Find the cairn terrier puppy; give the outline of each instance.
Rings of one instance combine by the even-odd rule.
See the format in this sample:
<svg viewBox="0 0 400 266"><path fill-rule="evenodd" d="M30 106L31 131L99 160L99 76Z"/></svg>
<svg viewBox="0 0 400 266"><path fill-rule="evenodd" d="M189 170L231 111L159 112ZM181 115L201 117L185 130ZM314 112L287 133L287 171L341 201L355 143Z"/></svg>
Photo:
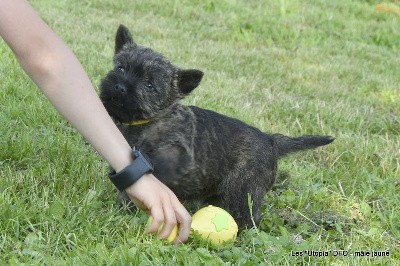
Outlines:
<svg viewBox="0 0 400 266"><path fill-rule="evenodd" d="M137 45L126 27L121 25L117 31L115 45L114 67L102 81L100 97L106 109L130 145L139 147L142 152L147 155L154 167L154 175L174 192L180 200L198 200L224 208L234 217L240 228L252 226L248 196L253 200L252 211L254 222L259 224L264 196L273 184L276 176L278 159L287 154L328 144L335 139L329 136L312 136L308 135L294 138L278 134L269 135L236 119L211 111L192 106L181 105L179 101L194 90L199 84L203 76L203 72L195 69L183 69L174 65L162 55L148 48ZM127 199L123 192L120 192L119 201Z"/></svg>

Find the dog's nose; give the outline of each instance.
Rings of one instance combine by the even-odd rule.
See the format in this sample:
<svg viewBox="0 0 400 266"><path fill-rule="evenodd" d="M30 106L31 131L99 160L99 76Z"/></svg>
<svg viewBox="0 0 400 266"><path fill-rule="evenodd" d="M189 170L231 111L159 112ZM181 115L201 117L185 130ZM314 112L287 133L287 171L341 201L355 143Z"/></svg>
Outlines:
<svg viewBox="0 0 400 266"><path fill-rule="evenodd" d="M115 90L116 90L121 93L124 94L125 94L127 90L125 86L121 84L116 84L115 86Z"/></svg>

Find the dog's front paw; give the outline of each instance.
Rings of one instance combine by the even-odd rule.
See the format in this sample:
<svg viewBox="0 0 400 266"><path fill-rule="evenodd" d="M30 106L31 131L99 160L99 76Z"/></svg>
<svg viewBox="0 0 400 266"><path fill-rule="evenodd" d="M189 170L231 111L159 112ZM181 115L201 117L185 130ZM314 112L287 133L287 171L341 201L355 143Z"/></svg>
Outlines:
<svg viewBox="0 0 400 266"><path fill-rule="evenodd" d="M120 208L124 208L129 211L128 212L132 213L136 211L137 209L137 208L130 199L126 192L124 191L125 192L118 191L117 201L119 209Z"/></svg>

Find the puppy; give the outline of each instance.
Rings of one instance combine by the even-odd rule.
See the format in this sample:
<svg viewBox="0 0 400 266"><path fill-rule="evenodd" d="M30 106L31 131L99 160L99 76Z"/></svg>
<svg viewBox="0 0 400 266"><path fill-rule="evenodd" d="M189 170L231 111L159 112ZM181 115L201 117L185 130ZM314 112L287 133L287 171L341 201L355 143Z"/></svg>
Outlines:
<svg viewBox="0 0 400 266"><path fill-rule="evenodd" d="M114 67L102 81L100 97L107 111L116 122L120 130L131 146L136 146L148 156L154 167L154 175L174 192L180 200L202 200L204 203L222 207L232 214L240 228L252 226L248 196L253 200L252 211L254 222L259 224L264 196L273 184L276 176L278 159L289 153L317 147L331 143L335 139L329 136L304 136L293 138L278 134L267 134L236 119L211 111L192 106L181 105L180 101L198 86L203 76L203 72L195 69L183 69L174 65L162 55L150 49L136 44L127 28L121 24L116 34L115 45ZM121 202L128 197L122 193L118 196Z"/></svg>

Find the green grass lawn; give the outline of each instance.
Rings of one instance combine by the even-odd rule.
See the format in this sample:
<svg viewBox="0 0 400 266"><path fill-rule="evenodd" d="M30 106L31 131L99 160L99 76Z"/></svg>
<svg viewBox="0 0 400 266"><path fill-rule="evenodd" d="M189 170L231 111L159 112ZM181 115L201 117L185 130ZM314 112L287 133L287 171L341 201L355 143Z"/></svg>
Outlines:
<svg viewBox="0 0 400 266"><path fill-rule="evenodd" d="M340 265L400 265L400 17L392 13L376 12L375 7L380 1L347 0L325 1L276 0L272 1L208 0L143 1L87 0L61 1L35 0L30 2L49 25L68 43L82 63L96 88L112 64L115 32L120 22L128 26L139 44L149 46L164 54L179 66L204 70L205 76L202 83L185 102L238 118L265 131L290 135L313 134L328 134L336 137L335 142L326 147L288 157L280 162L279 179L274 189L267 194L261 223L257 229L242 231L235 243L212 247L193 236L185 245L173 246L144 233L147 216L141 212L131 215L117 208L115 191L107 176L107 165L85 141L54 109L21 69L7 46L0 39L0 265L40 264L57 265L223 265L293 265L297 264ZM389 251L389 257L356 256L356 251ZM400 7L400 1L386 1L394 8ZM347 256L337 254L335 250L343 251ZM322 253L307 254L303 251L314 251Z"/></svg>

